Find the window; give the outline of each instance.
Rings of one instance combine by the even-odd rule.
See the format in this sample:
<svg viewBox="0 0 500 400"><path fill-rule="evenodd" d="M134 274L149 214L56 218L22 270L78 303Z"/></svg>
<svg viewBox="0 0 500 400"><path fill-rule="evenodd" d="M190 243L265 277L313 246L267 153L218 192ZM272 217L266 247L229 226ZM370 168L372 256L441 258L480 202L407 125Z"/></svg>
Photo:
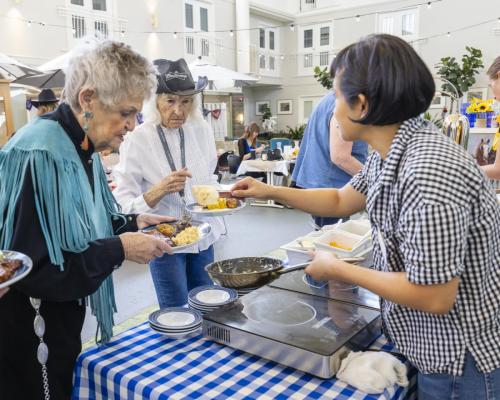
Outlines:
<svg viewBox="0 0 500 400"><path fill-rule="evenodd" d="M209 43L208 39L202 39L201 42L201 55L205 57L208 57L209 55Z"/></svg>
<svg viewBox="0 0 500 400"><path fill-rule="evenodd" d="M415 31L415 14L411 13L413 14L406 14L402 16L402 36L414 35Z"/></svg>
<svg viewBox="0 0 500 400"><path fill-rule="evenodd" d="M200 29L203 31L208 32L208 9L201 7L200 8Z"/></svg>
<svg viewBox="0 0 500 400"><path fill-rule="evenodd" d="M187 35L185 39L186 43L186 52L193 55L195 54L194 47L194 37L188 36Z"/></svg>
<svg viewBox="0 0 500 400"><path fill-rule="evenodd" d="M86 35L85 21L84 17L80 16L72 15L72 25L73 37L76 38L80 38Z"/></svg>
<svg viewBox="0 0 500 400"><path fill-rule="evenodd" d="M275 70L275 58L274 56L270 56L269 59L269 69L271 70Z"/></svg>
<svg viewBox="0 0 500 400"><path fill-rule="evenodd" d="M269 48L270 50L274 50L275 48L275 44L274 42L275 38L274 34L275 35L274 31L269 31Z"/></svg>
<svg viewBox="0 0 500 400"><path fill-rule="evenodd" d="M378 32L395 35L400 37L408 41L412 41L418 39L418 30L419 26L418 17L419 19L418 9L408 9L406 10L381 14L378 19Z"/></svg>
<svg viewBox="0 0 500 400"><path fill-rule="evenodd" d="M327 52L321 52L320 55L320 66L325 66L329 65L329 53Z"/></svg>
<svg viewBox="0 0 500 400"><path fill-rule="evenodd" d="M304 54L304 60L303 64L304 68L308 68L312 67L313 63L313 56L310 52L309 54Z"/></svg>
<svg viewBox="0 0 500 400"><path fill-rule="evenodd" d="M185 26L188 28L194 28L193 15L193 6L190 4L185 3Z"/></svg>
<svg viewBox="0 0 500 400"><path fill-rule="evenodd" d="M100 32L102 36L102 37L107 38L109 34L108 30L108 26L106 21L95 21L94 23L94 27L96 35L97 37L97 32Z"/></svg>
<svg viewBox="0 0 500 400"><path fill-rule="evenodd" d="M328 46L330 41L330 31L329 27L321 27L320 32L320 46Z"/></svg>
<svg viewBox="0 0 500 400"><path fill-rule="evenodd" d="M76 5L83 6L84 4L84 0L71 0L71 4Z"/></svg>
<svg viewBox="0 0 500 400"><path fill-rule="evenodd" d="M261 48L265 48L265 29L260 28L259 31L259 47Z"/></svg>
<svg viewBox="0 0 500 400"><path fill-rule="evenodd" d="M306 48L312 48L313 46L313 30L311 29L306 29L308 30L304 30L304 43L303 47Z"/></svg>
<svg viewBox="0 0 500 400"><path fill-rule="evenodd" d="M259 57L259 65L261 69L265 69L266 67L265 56L262 54L260 54Z"/></svg>
<svg viewBox="0 0 500 400"><path fill-rule="evenodd" d="M102 11L106 11L106 0L92 0L93 5L93 9L95 10Z"/></svg>
<svg viewBox="0 0 500 400"><path fill-rule="evenodd" d="M383 17L382 22L382 33L393 34L394 30L394 17L390 16L391 17Z"/></svg>
<svg viewBox="0 0 500 400"><path fill-rule="evenodd" d="M313 101L311 100L306 100L303 102L303 106L304 112L303 110L304 118L308 119L310 116L312 112L313 108Z"/></svg>

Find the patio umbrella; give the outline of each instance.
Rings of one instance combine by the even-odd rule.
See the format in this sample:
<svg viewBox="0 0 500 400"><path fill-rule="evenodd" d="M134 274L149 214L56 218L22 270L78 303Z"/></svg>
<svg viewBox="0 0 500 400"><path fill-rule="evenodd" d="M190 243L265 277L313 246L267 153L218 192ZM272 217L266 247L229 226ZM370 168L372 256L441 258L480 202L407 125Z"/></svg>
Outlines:
<svg viewBox="0 0 500 400"><path fill-rule="evenodd" d="M35 75L28 75L21 77L17 79L12 82L14 84L19 84L39 88L50 88L48 89L56 88L60 88L64 87L65 79L65 75L61 69L57 69L57 70Z"/></svg>
<svg viewBox="0 0 500 400"><path fill-rule="evenodd" d="M244 83L248 83L257 82L259 79L255 77L232 70L218 65L206 63L198 59L196 62L190 64L189 68L195 82L199 76L206 76L210 82L216 82L216 87L218 82L223 83L227 83L228 81L232 81L233 86L237 87L242 85Z"/></svg>
<svg viewBox="0 0 500 400"><path fill-rule="evenodd" d="M32 74L36 74L40 73L40 71L30 67L14 59L14 58L10 57L3 53L0 53L0 74L6 78L10 78L12 77L17 78L25 75Z"/></svg>

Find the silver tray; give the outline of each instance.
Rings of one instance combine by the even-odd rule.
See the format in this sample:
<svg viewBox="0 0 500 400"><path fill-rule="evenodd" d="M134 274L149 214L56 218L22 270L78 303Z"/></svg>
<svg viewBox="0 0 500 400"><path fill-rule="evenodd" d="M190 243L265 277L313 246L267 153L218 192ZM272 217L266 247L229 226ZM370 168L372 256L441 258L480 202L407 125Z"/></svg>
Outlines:
<svg viewBox="0 0 500 400"><path fill-rule="evenodd" d="M174 246L170 238L167 237L158 232L152 235L156 237L166 241L171 245L174 253L182 253L186 249L191 247L207 237L211 232L211 225L205 222L199 221L191 221L191 225L199 229L200 238L195 242L186 245L178 246ZM151 226L146 228L141 230L141 231L146 233L150 231L155 230L155 226ZM175 224L176 221L168 224Z"/></svg>
<svg viewBox="0 0 500 400"><path fill-rule="evenodd" d="M21 260L23 264L14 274L11 278L4 282L0 283L0 289L4 288L11 285L16 282L24 278L31 270L33 264L31 258L24 254L19 252L8 250L2 250L1 253L8 259L14 259Z"/></svg>
<svg viewBox="0 0 500 400"><path fill-rule="evenodd" d="M239 199L240 203L239 207L234 208L216 209L212 210L204 209L201 211L197 211L196 208L200 206L196 203L193 203L186 206L186 210L190 213L194 215L204 216L209 217L216 217L230 215L241 210L246 207L247 204L245 200Z"/></svg>

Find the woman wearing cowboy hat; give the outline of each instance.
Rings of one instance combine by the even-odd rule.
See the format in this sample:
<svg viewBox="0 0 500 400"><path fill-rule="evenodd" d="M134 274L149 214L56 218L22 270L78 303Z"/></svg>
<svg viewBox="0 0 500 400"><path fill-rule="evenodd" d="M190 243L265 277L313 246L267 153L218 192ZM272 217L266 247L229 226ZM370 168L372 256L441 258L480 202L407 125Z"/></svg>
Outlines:
<svg viewBox="0 0 500 400"><path fill-rule="evenodd" d="M59 100L51 89L41 89L43 90L39 93L38 100L30 100L31 104L37 109L36 115L39 116L54 111L57 107Z"/></svg>
<svg viewBox="0 0 500 400"><path fill-rule="evenodd" d="M184 59L175 61L163 60L156 60L158 85L155 97L146 104L143 111L145 122L127 137L120 150L120 162L114 170L117 188L113 193L125 212L146 212L158 214L167 213L180 218L184 211L183 195L187 204L195 202L191 192L192 185L207 184L216 184L216 178L213 174L217 163L217 157L214 137L208 123L202 118L200 92L207 86L207 78L201 78L195 83ZM212 284L204 268L208 264L213 261L213 244L224 230L221 218L208 218L213 230L208 238L187 249L185 253L159 257L150 261L150 268L160 307L180 306L186 304L188 291L198 286Z"/></svg>

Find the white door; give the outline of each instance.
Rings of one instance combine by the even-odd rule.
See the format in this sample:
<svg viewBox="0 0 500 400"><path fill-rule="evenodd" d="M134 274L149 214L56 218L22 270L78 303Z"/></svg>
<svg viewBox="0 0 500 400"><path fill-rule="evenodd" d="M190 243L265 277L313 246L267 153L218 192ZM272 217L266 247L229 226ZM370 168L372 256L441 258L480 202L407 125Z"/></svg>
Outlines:
<svg viewBox="0 0 500 400"><path fill-rule="evenodd" d="M299 98L299 119L298 123L303 124L307 123L310 116L312 112L321 100L322 96L305 96Z"/></svg>

